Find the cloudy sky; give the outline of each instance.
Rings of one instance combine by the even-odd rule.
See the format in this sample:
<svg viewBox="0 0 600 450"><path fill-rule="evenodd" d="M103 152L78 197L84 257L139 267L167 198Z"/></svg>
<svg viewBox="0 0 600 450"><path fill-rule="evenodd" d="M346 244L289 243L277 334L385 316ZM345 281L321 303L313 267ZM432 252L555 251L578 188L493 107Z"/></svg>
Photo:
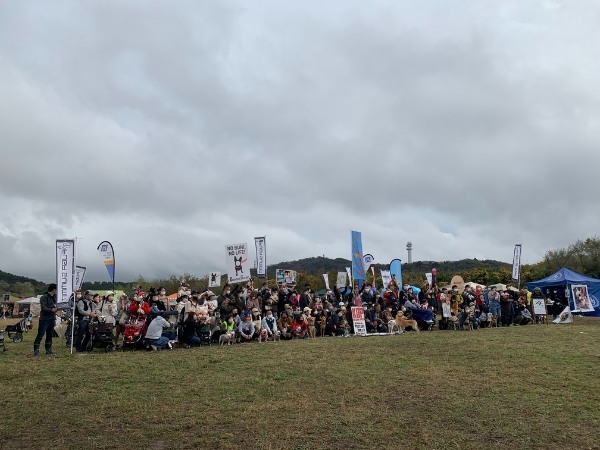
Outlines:
<svg viewBox="0 0 600 450"><path fill-rule="evenodd" d="M523 262L537 262L547 251L596 234L600 207L596 175L600 165L600 3L592 0L482 2L478 0L308 1L14 1L0 0L0 270L48 281L54 277L54 239L77 237L77 263L88 267L88 279L108 280L96 245L106 239L115 245L118 280L225 270L225 245L267 235L268 263L321 255L350 258L350 229L363 231L364 250L381 262L406 257L405 243L412 240L415 260L450 260L475 257L511 261L514 243L523 243Z"/></svg>

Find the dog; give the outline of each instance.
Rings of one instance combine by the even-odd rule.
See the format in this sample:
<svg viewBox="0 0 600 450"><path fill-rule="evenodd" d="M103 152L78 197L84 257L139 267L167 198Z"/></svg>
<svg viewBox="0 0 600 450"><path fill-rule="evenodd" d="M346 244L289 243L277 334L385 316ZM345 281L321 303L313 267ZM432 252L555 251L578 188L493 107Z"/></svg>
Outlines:
<svg viewBox="0 0 600 450"><path fill-rule="evenodd" d="M227 331L227 332L220 335L219 340L219 345L232 345L235 341L235 332L229 331Z"/></svg>
<svg viewBox="0 0 600 450"><path fill-rule="evenodd" d="M344 337L348 337L350 334L350 327L348 322L345 316L343 316L341 317L339 325L341 330L342 329L344 332Z"/></svg>
<svg viewBox="0 0 600 450"><path fill-rule="evenodd" d="M459 318L453 315L448 318L448 326L449 330L451 326L456 332L459 328Z"/></svg>
<svg viewBox="0 0 600 450"><path fill-rule="evenodd" d="M474 329L473 324L471 320L472 316L470 313L465 319L463 323L463 330L473 331Z"/></svg>
<svg viewBox="0 0 600 450"><path fill-rule="evenodd" d="M307 320L309 331L309 338L316 338L316 328L315 324L317 319L313 316L308 316L306 320Z"/></svg>
<svg viewBox="0 0 600 450"><path fill-rule="evenodd" d="M547 317L546 315L539 315L538 318L539 318L538 321L539 324L548 324Z"/></svg>
<svg viewBox="0 0 600 450"><path fill-rule="evenodd" d="M321 337L324 337L325 335L327 318L324 314L323 316L321 316L319 323L320 329L320 333Z"/></svg>
<svg viewBox="0 0 600 450"><path fill-rule="evenodd" d="M258 338L258 342L261 343L267 341L269 338L268 331L266 328L262 328L260 332Z"/></svg>
<svg viewBox="0 0 600 450"><path fill-rule="evenodd" d="M490 328L497 327L498 327L498 316L496 316L494 315L491 319L490 324Z"/></svg>
<svg viewBox="0 0 600 450"><path fill-rule="evenodd" d="M403 316L399 317L398 316L395 318L395 322L403 333L407 327L411 327L414 331L419 332L420 332L416 320L411 320L407 319Z"/></svg>
<svg viewBox="0 0 600 450"><path fill-rule="evenodd" d="M387 322L388 331L390 334L394 333L401 334L402 332L397 322L393 319L392 319Z"/></svg>

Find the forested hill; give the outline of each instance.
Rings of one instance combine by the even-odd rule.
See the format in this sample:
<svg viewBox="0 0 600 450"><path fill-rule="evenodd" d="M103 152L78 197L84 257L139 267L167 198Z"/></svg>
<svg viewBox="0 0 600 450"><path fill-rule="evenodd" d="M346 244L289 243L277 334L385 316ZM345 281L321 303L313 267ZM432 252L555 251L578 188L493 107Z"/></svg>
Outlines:
<svg viewBox="0 0 600 450"><path fill-rule="evenodd" d="M425 274L435 267L438 272L455 274L478 269L497 271L501 269L508 269L512 266L508 263L491 260L465 259L457 261L419 261L408 264L402 263L402 269L403 273L412 274ZM319 275L333 270L340 271L344 271L346 267L351 266L351 261L343 258L332 259L324 257L313 257L295 261L283 262L269 266L268 271L269 277L274 276L276 269L289 269L314 275ZM373 264L378 269L384 269L389 265L389 261L384 264Z"/></svg>
<svg viewBox="0 0 600 450"><path fill-rule="evenodd" d="M34 279L5 272L0 270L0 294L11 293L23 296L31 296L44 293L47 287L47 285Z"/></svg>

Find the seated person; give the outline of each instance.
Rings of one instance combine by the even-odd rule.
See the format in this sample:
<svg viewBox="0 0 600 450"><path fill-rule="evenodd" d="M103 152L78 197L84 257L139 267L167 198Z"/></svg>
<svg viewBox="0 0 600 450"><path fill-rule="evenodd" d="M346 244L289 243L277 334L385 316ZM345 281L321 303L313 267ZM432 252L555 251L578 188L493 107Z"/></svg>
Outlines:
<svg viewBox="0 0 600 450"><path fill-rule="evenodd" d="M520 298L515 308L516 317L512 320L515 325L528 325L531 321L531 314L529 310L522 300Z"/></svg>
<svg viewBox="0 0 600 450"><path fill-rule="evenodd" d="M304 339L309 337L309 329L308 324L304 315L305 314L297 314L293 323L292 327L293 333L293 337L297 339Z"/></svg>
<svg viewBox="0 0 600 450"><path fill-rule="evenodd" d="M172 348L169 342L169 338L162 335L163 329L170 327L170 323L163 317L159 315L153 319L148 327L145 338L145 342L147 345L151 345L154 350L159 350L165 347Z"/></svg>
<svg viewBox="0 0 600 450"><path fill-rule="evenodd" d="M288 315L287 311L281 311L280 319L278 321L278 329L280 333L281 338L286 339L292 339L292 331L293 321Z"/></svg>
<svg viewBox="0 0 600 450"><path fill-rule="evenodd" d="M271 339L280 334L277 328L277 322L273 314L272 310L266 309L266 314L262 321L262 329L267 329L267 337Z"/></svg>
<svg viewBox="0 0 600 450"><path fill-rule="evenodd" d="M252 319L251 314L245 314L243 321L239 324L238 330L240 337L240 342L250 342L255 334L255 329L254 324L251 319Z"/></svg>

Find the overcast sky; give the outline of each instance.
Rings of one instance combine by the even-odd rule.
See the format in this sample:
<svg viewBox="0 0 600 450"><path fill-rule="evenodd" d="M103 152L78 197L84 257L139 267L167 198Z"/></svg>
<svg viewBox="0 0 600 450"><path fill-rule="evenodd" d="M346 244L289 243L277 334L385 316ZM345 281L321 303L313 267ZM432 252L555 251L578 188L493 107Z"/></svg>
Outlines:
<svg viewBox="0 0 600 450"><path fill-rule="evenodd" d="M225 246L266 235L268 264L313 256L350 257L350 229L362 231L364 250L381 263L396 257L406 260L406 242L412 240L414 260L494 259L511 262L514 243L523 243L523 262L537 262L549 250L598 234L600 146L600 3L594 0L482 2L478 0L398 1L84 1L0 1L0 270L50 281L55 271L54 239L77 237L77 263L88 267L88 280L109 280L96 247L104 239L115 246L118 281L188 273L202 276L212 270L225 271Z"/></svg>

